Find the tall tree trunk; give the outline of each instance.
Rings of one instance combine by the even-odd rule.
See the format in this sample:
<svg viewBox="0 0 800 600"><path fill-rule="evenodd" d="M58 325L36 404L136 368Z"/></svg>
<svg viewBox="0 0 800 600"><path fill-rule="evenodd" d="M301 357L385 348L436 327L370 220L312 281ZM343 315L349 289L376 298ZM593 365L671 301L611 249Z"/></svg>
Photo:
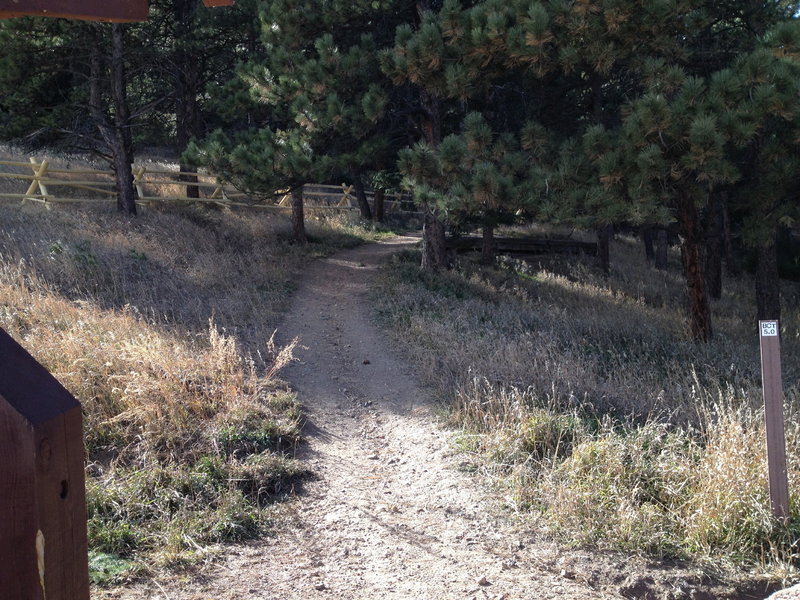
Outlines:
<svg viewBox="0 0 800 600"><path fill-rule="evenodd" d="M730 277L737 277L741 274L741 269L734 249L730 219L727 198L725 198L721 205L723 230L723 243L726 271Z"/></svg>
<svg viewBox="0 0 800 600"><path fill-rule="evenodd" d="M706 289L706 284L702 256L697 211L692 197L687 195L680 197L678 205L678 220L683 240L682 249L682 257L685 277L687 285L688 305L690 331L692 338L696 341L709 341L712 337L712 328L710 310Z"/></svg>
<svg viewBox="0 0 800 600"><path fill-rule="evenodd" d="M669 238L667 230L662 227L657 230L656 235L656 242L655 265L656 269L665 271L668 267L668 258Z"/></svg>
<svg viewBox="0 0 800 600"><path fill-rule="evenodd" d="M376 188L374 191L374 207L373 220L379 223L383 223L385 219L385 189L381 188Z"/></svg>
<svg viewBox="0 0 800 600"><path fill-rule="evenodd" d="M648 262L653 262L655 259L654 234L653 236L654 231L652 227L645 227L641 229L641 235L645 251L646 258Z"/></svg>
<svg viewBox="0 0 800 600"><path fill-rule="evenodd" d="M366 220L372 220L372 213L367 199L361 171L359 168L353 171L354 188L355 187L357 201L362 218Z"/></svg>
<svg viewBox="0 0 800 600"><path fill-rule="evenodd" d="M494 225L492 221L487 219L484 223L482 229L481 264L489 266L495 264L496 250L496 245L494 235Z"/></svg>
<svg viewBox="0 0 800 600"><path fill-rule="evenodd" d="M447 267L447 261L444 226L434 213L430 207L424 207L424 213L423 236L423 245L422 268L429 271L435 271Z"/></svg>
<svg viewBox="0 0 800 600"><path fill-rule="evenodd" d="M717 300L721 298L722 288L722 247L723 243L722 236L722 204L723 200L719 193L711 192L707 209L705 233L705 267L708 292L710 297Z"/></svg>
<svg viewBox="0 0 800 600"><path fill-rule="evenodd" d="M596 229L597 241L597 249L598 265L605 276L610 275L610 242L613 230L613 225L607 225L600 226Z"/></svg>
<svg viewBox="0 0 800 600"><path fill-rule="evenodd" d="M426 270L433 271L448 267L445 240L445 232L444 225L435 213L432 206L424 206L423 244L424 248L422 266ZM422 115L419 124L423 139L433 148L438 147L441 141L441 111L439 98L419 87L418 91L421 111ZM423 15L426 11L431 10L431 0L417 0L416 5L418 16L418 24L421 23Z"/></svg>
<svg viewBox="0 0 800 600"><path fill-rule="evenodd" d="M448 265L445 241L444 225L430 206L424 206L423 243L425 247L422 265L424 269L433 271L446 268ZM424 90L420 90L420 97L424 115L421 121L421 127L424 139L432 147L438 147L441 139L440 105L439 100Z"/></svg>
<svg viewBox="0 0 800 600"><path fill-rule="evenodd" d="M756 275L755 281L757 306L757 315L759 320L779 320L781 315L780 294L780 284L777 259L777 246L776 241L777 233L774 229L765 241L759 246L758 251Z"/></svg>
<svg viewBox="0 0 800 600"><path fill-rule="evenodd" d="M119 211L129 214L137 214L133 186L132 163L133 159L132 138L130 127L130 114L127 100L126 79L124 64L124 25L115 22L112 27L111 87L114 110L114 135L116 139L113 145L112 152L114 156L115 172L118 193L117 206Z"/></svg>
<svg viewBox="0 0 800 600"><path fill-rule="evenodd" d="M291 195L292 195L291 206L292 210L291 217L294 240L298 243L305 245L308 241L304 225L304 209L303 186L301 185L292 190Z"/></svg>
<svg viewBox="0 0 800 600"><path fill-rule="evenodd" d="M191 138L200 136L197 97L200 79L198 62L187 47L193 33L193 25L194 13L198 4L195 0L174 0L175 42L174 76L175 84L175 91L174 95L176 124L176 143L178 152L184 153ZM199 198L199 186L186 185L186 196L190 198ZM180 175L179 180L189 183L197 183L197 175ZM182 163L178 166L181 172L196 173L196 168Z"/></svg>

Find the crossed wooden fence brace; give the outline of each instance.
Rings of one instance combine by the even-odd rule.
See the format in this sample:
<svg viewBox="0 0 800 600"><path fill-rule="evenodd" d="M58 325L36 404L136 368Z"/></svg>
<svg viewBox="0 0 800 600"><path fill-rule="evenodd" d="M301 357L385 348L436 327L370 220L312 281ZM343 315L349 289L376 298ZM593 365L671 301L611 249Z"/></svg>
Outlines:
<svg viewBox="0 0 800 600"><path fill-rule="evenodd" d="M227 192L222 183L209 183L198 181L171 180L167 179L159 180L146 180L144 175L149 174L160 176L191 176L196 177L198 173L188 172L179 172L156 170L150 170L143 166L133 168L134 185L136 189L139 201L144 204L157 201L182 200L205 202L210 201L220 205L227 206L232 205L232 197L243 197L245 194ZM212 189L210 196L206 198L191 198L187 196L148 196L144 185L180 185L190 187Z"/></svg>
<svg viewBox="0 0 800 600"><path fill-rule="evenodd" d="M156 202L175 201L204 202L226 207L237 206L258 206L268 208L289 208L291 197L288 190L277 191L279 199L277 205L252 203L244 201L246 194L228 189L221 182L187 181L175 178L183 176L197 177L197 173L157 170L141 165L132 167L133 181L137 196L136 204L149 205ZM52 168L48 159L38 160L31 156L28 162L0 161L0 165L31 168L32 174L12 173L0 173L0 178L29 180L30 184L24 193L0 192L0 198L18 198L24 202L31 201L43 203L49 208L53 202L86 202L88 198L79 198L58 196L49 188L62 186L79 189L101 195L104 201L115 196L115 185L111 171L84 169ZM339 186L312 184L303 192L306 199L325 199L325 203L314 208L341 209L356 209L354 186L343 183ZM203 198L174 195L157 195L147 194L149 185L185 186L211 190L210 194ZM106 180L96 178L80 181L57 178L64 174L106 177ZM392 210L401 198L387 202L387 209ZM332 198L339 196L339 200L329 204Z"/></svg>

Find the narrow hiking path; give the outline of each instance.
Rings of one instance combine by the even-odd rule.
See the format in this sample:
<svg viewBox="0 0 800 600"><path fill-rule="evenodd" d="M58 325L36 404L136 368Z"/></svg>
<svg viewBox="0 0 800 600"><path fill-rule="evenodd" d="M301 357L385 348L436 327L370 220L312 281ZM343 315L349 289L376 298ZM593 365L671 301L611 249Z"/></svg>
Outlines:
<svg viewBox="0 0 800 600"><path fill-rule="evenodd" d="M225 558L194 573L141 582L102 597L130 600L145 598L176 600L401 599L544 599L611 598L544 567L552 551L528 548L528 540L504 522L497 508L470 476L458 471L459 457L453 454L448 433L437 426L432 401L415 380L413 369L392 349L392 344L373 323L368 298L369 286L381 262L400 249L415 244L419 239L401 237L385 242L364 245L312 263L305 273L277 336L283 345L298 336L303 347L296 350L297 360L280 374L296 389L307 416L305 442L297 453L315 474L289 509L290 517L274 537L249 544L225 547Z"/></svg>
<svg viewBox="0 0 800 600"><path fill-rule="evenodd" d="M302 499L295 528L268 545L269 576L258 598L443 598L598 598L602 595L546 571L519 564L518 555L527 543L503 524L490 500L458 468L459 458L453 455L446 433L436 425L431 401L416 381L412 369L393 350L390 342L373 323L367 296L370 284L380 263L399 249L419 241L413 238L398 238L388 242L365 245L316 263L307 272L281 330L285 341L297 335L306 348L298 352L300 360L281 374L297 391L308 416L307 445L302 455L319 479L307 487L307 496Z"/></svg>

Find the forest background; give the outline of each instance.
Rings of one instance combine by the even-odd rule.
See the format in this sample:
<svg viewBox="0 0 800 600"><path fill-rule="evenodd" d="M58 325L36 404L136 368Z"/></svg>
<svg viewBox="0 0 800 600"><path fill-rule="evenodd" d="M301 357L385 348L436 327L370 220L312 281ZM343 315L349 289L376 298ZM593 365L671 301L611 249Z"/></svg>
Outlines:
<svg viewBox="0 0 800 600"><path fill-rule="evenodd" d="M243 189L264 196L311 181L355 183L363 216L372 217L363 188L411 187L425 216L425 268L445 268L444 228L482 227L485 261L492 261L492 233L498 224L532 220L570 225L597 231L603 270L608 271L608 237L613 224L635 227L663 252L667 231L680 235L692 338L704 341L712 336L708 297L719 299L723 258L734 273L745 263L755 266L759 318L779 318L778 247L788 253L797 212L798 132L798 29L795 3L771 1L701 2L694 1L418 2L242 2L217 12L188 0L153 2L148 23L106 26L58 20L18 19L2 24L0 137L30 146L60 146L103 154L116 166L121 210L135 212L129 165L134 152L158 147L182 157L183 169L203 164ZM303 240L302 217L298 214L294 236Z"/></svg>

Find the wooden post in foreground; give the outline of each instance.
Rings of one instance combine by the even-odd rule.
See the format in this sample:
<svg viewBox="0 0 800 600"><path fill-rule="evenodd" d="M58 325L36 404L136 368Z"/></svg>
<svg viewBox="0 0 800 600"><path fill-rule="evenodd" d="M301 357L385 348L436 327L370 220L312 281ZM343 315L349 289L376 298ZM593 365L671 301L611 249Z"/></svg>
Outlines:
<svg viewBox="0 0 800 600"><path fill-rule="evenodd" d="M770 498L773 512L777 519L787 520L789 516L789 502L785 444L783 397L780 354L779 322L774 321L759 321L763 394L765 405L765 411Z"/></svg>
<svg viewBox="0 0 800 600"><path fill-rule="evenodd" d="M89 600L86 504L85 498L84 450L80 404L38 363L4 331L0 328L0 599L5 600Z"/></svg>

